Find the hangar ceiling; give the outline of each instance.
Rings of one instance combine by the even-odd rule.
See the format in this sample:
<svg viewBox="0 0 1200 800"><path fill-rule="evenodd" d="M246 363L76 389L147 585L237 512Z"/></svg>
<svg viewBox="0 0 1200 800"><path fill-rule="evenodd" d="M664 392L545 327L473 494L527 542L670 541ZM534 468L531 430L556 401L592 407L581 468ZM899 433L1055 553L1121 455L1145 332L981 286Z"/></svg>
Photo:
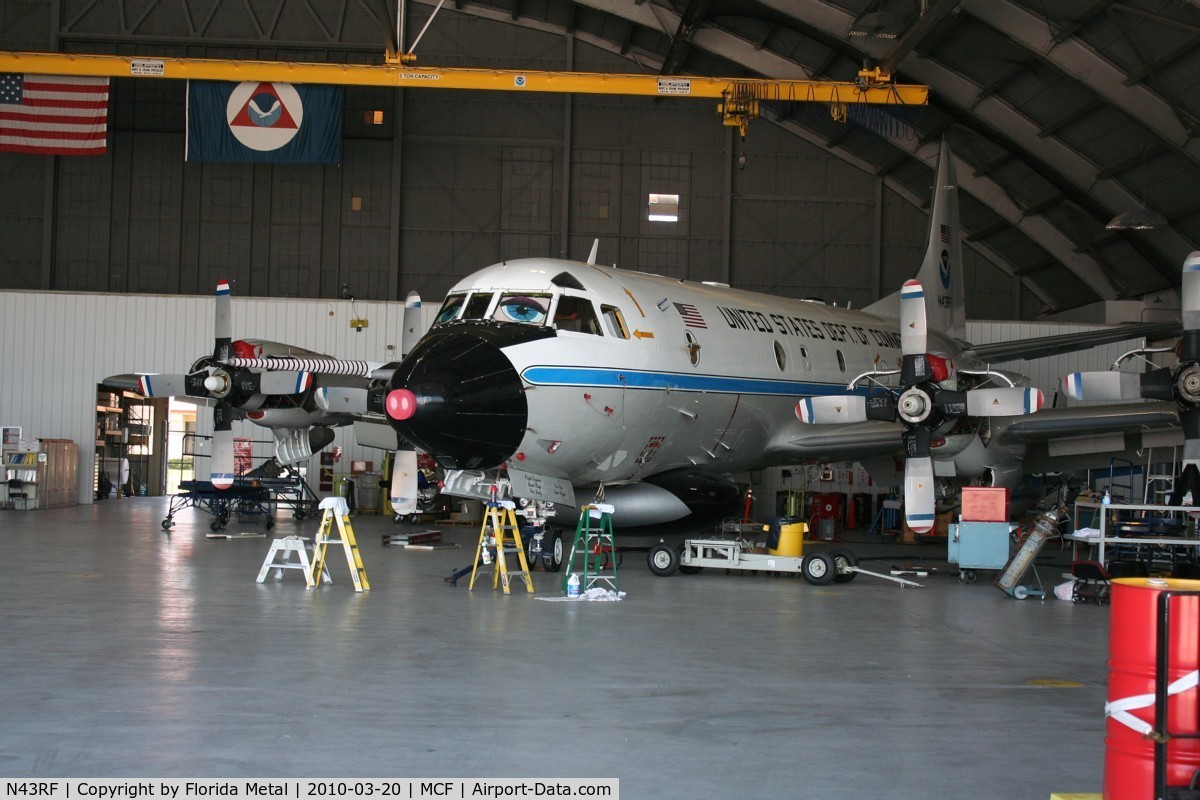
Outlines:
<svg viewBox="0 0 1200 800"><path fill-rule="evenodd" d="M1178 285L1182 261L1200 240L1200 142L1195 139L1200 106L1195 67L1200 48L1200 3L1179 1L1037 0L730 0L605 0L512 2L460 2L456 10L543 28L559 29L628 57L642 69L681 73L851 80L864 64L890 67L901 81L930 85L931 106L911 118L915 132L911 138L888 138L885 146L846 136L846 125L814 115L780 115L776 123L878 176L899 193L924 205L929 195L932 143L945 136L957 155L965 241L1029 288L1052 311L1100 300L1131 298ZM1168 224L1156 230L1107 230L1105 226L1117 214L1143 205L1162 213ZM898 22L895 39L850 35L865 15L884 11Z"/></svg>
<svg viewBox="0 0 1200 800"><path fill-rule="evenodd" d="M796 113L796 106L767 107L764 113L773 123L884 180L891 189L920 206L928 203L934 149L942 137L951 143L958 161L964 242L1026 286L1050 313L1105 300L1134 298L1179 287L1181 262L1200 240L1200 141L1195 140L1200 113L1200 0L507 0L456 0L440 13L466 14L568 36L629 59L631 72L851 80L864 65L891 68L899 81L931 86L931 105L909 116L902 135L876 139L846 135L848 126L822 114ZM184 0L168 9L152 0L66 0L57 25L62 50L99 51L99 43L177 45L185 56L187 43L243 45L287 47L286 57L303 61L306 47L318 61L330 50L362 52L362 61L375 61L396 37L392 0L279 0L252 4L246 0ZM1108 230L1106 225L1116 214L1143 207L1162 213L1166 224L1151 230ZM408 0L408 19L427 18L438 0ZM858 34L882 19L894 26L892 38ZM520 67L520 52L507 64L458 64L462 66ZM411 44L419 29L402 35Z"/></svg>

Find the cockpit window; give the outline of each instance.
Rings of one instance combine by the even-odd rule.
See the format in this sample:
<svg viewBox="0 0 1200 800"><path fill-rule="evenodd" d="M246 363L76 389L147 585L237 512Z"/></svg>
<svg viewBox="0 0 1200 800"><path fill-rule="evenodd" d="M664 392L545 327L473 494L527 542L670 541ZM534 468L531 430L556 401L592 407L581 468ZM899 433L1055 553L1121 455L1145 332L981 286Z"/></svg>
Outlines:
<svg viewBox="0 0 1200 800"><path fill-rule="evenodd" d="M482 319L487 311L493 296L491 293L483 292L477 292L472 294L466 305L462 319Z"/></svg>
<svg viewBox="0 0 1200 800"><path fill-rule="evenodd" d="M621 312L616 307L602 304L601 308L605 324L608 330L608 335L618 338L625 339L629 338Z"/></svg>
<svg viewBox="0 0 1200 800"><path fill-rule="evenodd" d="M577 332L595 335L602 335L601 329L592 304L586 299L564 295L560 297L555 313L554 326L560 330Z"/></svg>
<svg viewBox="0 0 1200 800"><path fill-rule="evenodd" d="M547 294L502 294L492 316L496 321L521 323L533 325L544 325L547 319L551 296Z"/></svg>
<svg viewBox="0 0 1200 800"><path fill-rule="evenodd" d="M466 299L465 295L460 294L447 296L435 320L435 324L445 323L454 320L458 315Z"/></svg>

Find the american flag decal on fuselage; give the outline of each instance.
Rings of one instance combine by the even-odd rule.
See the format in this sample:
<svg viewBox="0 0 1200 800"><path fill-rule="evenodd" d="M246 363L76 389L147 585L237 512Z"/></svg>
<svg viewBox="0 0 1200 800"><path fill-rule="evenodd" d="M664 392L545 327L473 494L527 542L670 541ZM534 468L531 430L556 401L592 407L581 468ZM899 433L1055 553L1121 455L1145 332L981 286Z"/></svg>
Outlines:
<svg viewBox="0 0 1200 800"><path fill-rule="evenodd" d="M707 325L702 316L694 305L683 303L674 303L674 305L684 321L685 326L694 328L707 329Z"/></svg>

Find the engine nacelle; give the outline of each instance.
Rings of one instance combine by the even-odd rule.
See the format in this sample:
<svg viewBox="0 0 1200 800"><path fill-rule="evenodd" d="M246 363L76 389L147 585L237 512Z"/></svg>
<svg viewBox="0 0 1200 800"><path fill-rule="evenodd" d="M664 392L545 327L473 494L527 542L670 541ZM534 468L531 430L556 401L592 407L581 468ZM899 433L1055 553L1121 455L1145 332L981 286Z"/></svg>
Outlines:
<svg viewBox="0 0 1200 800"><path fill-rule="evenodd" d="M335 437L334 431L329 427L321 426L314 426L307 429L273 429L276 437L275 447L276 459L282 464L296 463L307 459L331 443Z"/></svg>

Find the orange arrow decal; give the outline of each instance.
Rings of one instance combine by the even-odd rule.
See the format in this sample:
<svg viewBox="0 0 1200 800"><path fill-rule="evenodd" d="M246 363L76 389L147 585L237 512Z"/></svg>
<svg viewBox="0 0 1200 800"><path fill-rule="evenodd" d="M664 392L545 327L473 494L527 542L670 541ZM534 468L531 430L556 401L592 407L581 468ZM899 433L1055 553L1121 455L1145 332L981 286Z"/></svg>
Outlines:
<svg viewBox="0 0 1200 800"><path fill-rule="evenodd" d="M652 332L648 332L635 329L633 335L639 339L644 339L648 338L652 339L655 338L655 334Z"/></svg>

